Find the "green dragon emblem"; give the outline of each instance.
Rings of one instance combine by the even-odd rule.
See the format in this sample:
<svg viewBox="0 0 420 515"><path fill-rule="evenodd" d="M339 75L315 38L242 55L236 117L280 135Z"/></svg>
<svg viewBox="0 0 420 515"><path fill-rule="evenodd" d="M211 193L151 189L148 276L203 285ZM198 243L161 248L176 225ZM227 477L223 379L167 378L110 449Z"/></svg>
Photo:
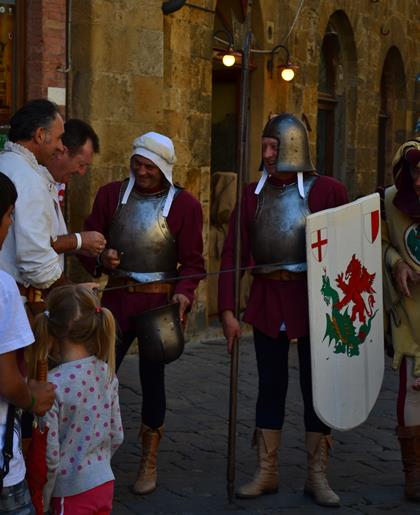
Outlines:
<svg viewBox="0 0 420 515"><path fill-rule="evenodd" d="M407 249L409 253L413 259L417 264L420 264L420 224L416 223L409 227L407 230L405 238L406 238Z"/></svg>
<svg viewBox="0 0 420 515"><path fill-rule="evenodd" d="M371 324L378 310L372 311L375 304L375 291L372 286L376 273L370 274L354 253L344 273L340 273L334 281L343 294L341 299L337 290L332 285L324 267L321 292L327 306L331 306L331 313L326 313L326 328L323 341L328 337L330 346L334 341L334 354L346 354L349 358L360 354L359 348L365 341L371 329ZM367 294L367 304L361 294ZM350 303L352 306L351 314L349 314Z"/></svg>

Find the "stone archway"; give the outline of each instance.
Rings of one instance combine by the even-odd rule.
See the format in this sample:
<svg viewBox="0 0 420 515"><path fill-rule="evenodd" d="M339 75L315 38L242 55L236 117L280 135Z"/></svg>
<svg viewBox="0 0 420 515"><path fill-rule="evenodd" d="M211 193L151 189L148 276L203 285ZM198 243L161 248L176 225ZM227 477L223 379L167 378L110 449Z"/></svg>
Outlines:
<svg viewBox="0 0 420 515"><path fill-rule="evenodd" d="M227 68L222 65L221 58L225 47L216 40L213 47L212 70L212 125L211 170L210 222L209 245L209 270L213 272L219 270L222 247L227 233L228 221L236 201L236 189L239 158L238 130L241 87L241 55L236 55L237 60L234 66ZM245 22L245 9L246 3L241 0L217 0L215 7L214 32L218 33L221 39L226 39L227 35L222 32L227 31L234 36L235 48L241 47L243 34L241 25ZM217 278L213 277L208 280L208 312L210 317L217 315ZM262 15L259 1L255 0L252 9L252 28L256 45L261 37L260 32ZM251 64L251 88L255 88L264 76L255 64ZM250 127L258 111L251 108L249 115ZM244 296L248 286L243 286Z"/></svg>
<svg viewBox="0 0 420 515"><path fill-rule="evenodd" d="M322 173L334 176L350 185L355 172L355 134L357 90L357 63L356 48L352 26L346 13L341 10L333 13L329 18L324 34L320 59L318 79L318 107L317 130L317 169Z"/></svg>
<svg viewBox="0 0 420 515"><path fill-rule="evenodd" d="M392 183L392 159L396 149L405 139L406 133L407 95L406 79L402 57L400 51L396 46L392 46L388 51L383 64L380 88L381 94L381 103L378 124L378 151L377 174L377 186L383 186Z"/></svg>

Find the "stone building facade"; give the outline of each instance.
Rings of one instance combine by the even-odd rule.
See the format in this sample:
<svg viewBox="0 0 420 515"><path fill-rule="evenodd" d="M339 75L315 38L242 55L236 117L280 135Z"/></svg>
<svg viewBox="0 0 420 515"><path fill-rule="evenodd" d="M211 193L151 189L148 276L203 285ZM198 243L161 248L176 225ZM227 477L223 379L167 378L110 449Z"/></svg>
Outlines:
<svg viewBox="0 0 420 515"><path fill-rule="evenodd" d="M222 41L232 36L235 50L242 49L244 20L250 22L253 35L252 52L250 79L248 180L256 180L259 172L261 130L271 113L288 111L304 117L309 130L312 154L320 172L333 175L345 182L352 198L374 191L378 185L391 183L390 164L395 148L412 133L420 112L420 0L190 0L171 14L163 14L161 0L32 0L27 2L27 34L43 34L39 44L28 48L27 67L32 63L36 67L26 79L26 98L48 94L48 86L65 88L68 115L83 118L92 124L100 136L102 150L89 174L71 184L67 202L67 213L71 228L79 228L89 211L97 188L108 181L127 177L131 141L147 130L161 131L174 139L178 160L174 172L175 178L201 201L205 216L205 251L210 271L217 268L221 242L226 228L226 206L232 204L231 192L219 203L224 179L233 192L237 169L238 145L237 133L241 82L240 73L240 53L235 52L238 64L227 70L221 63ZM205 326L208 315L215 315L215 285L213 280L201 283L191 327ZM273 49L279 44L286 46L292 62L299 66L294 80L288 83L281 80L278 66L285 62L287 52L281 46L274 55L260 51ZM64 41L71 57L71 67L63 75L59 65L66 65ZM53 65L42 64L42 79L36 71L39 54ZM71 31L66 39L65 9L71 22ZM72 273L80 276L81 272L72 266ZM269 61L273 62L272 71L266 66Z"/></svg>
<svg viewBox="0 0 420 515"><path fill-rule="evenodd" d="M311 148L321 172L331 174L344 181L353 197L374 191L378 185L390 182L390 161L397 146L411 134L420 108L419 80L420 64L420 0L383 1L325 0L292 1L266 0L192 0L172 14L164 15L158 0L90 1L74 0L72 17L73 68L71 72L70 112L91 122L99 132L103 150L91 174L72 186L70 198L70 222L77 228L89 210L94 192L104 182L126 176L130 144L134 137L147 130L163 131L174 139L178 157L174 176L201 201L205 215L205 246L210 270L216 269L223 224L217 228L212 207L218 203L212 196L212 179L217 172L236 172L237 154L237 129L240 89L240 66L223 71L218 51L229 33L233 35L235 48L242 48L241 32L247 8L253 34L253 49L270 50L278 44L286 45L292 61L300 66L292 83L279 79L277 67L286 58L281 48L274 56L256 52L252 54L248 181L258 178L261 131L270 113L289 111L304 117L310 130ZM202 283L196 307L196 326L204 325L207 314L214 315L214 284ZM266 67L271 56L275 62L272 74Z"/></svg>
<svg viewBox="0 0 420 515"><path fill-rule="evenodd" d="M66 41L66 0L5 0L0 2L0 124L7 126L11 114L27 100L36 98L49 97L56 101L64 109L66 102L67 68Z"/></svg>

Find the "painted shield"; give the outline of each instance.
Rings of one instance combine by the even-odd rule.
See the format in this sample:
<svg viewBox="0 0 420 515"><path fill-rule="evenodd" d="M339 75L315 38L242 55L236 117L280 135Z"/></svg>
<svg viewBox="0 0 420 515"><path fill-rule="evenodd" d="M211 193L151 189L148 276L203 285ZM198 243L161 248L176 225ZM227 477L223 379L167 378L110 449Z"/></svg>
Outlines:
<svg viewBox="0 0 420 515"><path fill-rule="evenodd" d="M382 276L380 224L380 203L378 193L359 199L347 205L313 214L307 218L306 228L308 279L313 395L315 411L321 420L330 427L340 430L346 430L356 427L366 420L378 396L382 383L384 367Z"/></svg>

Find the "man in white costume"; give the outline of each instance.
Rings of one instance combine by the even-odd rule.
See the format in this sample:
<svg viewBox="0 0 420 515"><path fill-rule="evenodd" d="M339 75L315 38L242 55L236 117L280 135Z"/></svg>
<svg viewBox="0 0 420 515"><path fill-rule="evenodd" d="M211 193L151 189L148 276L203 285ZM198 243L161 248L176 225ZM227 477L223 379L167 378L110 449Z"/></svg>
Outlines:
<svg viewBox="0 0 420 515"><path fill-rule="evenodd" d="M56 105L48 100L41 99L30 101L14 114L10 121L9 140L0 156L0 170L13 181L18 192L18 199L15 207L14 222L5 241L0 258L0 267L11 275L16 281L22 296L26 297L29 309L35 313L43 308L43 291L66 281L63 274L64 264L64 255L56 252L53 247L59 236L67 234L67 228L59 204L56 181L46 167L53 157L64 152L62 138L64 131L64 123ZM59 252L82 249L82 238L77 232L72 239L73 249L61 248ZM106 243L103 238L97 249L100 252Z"/></svg>

